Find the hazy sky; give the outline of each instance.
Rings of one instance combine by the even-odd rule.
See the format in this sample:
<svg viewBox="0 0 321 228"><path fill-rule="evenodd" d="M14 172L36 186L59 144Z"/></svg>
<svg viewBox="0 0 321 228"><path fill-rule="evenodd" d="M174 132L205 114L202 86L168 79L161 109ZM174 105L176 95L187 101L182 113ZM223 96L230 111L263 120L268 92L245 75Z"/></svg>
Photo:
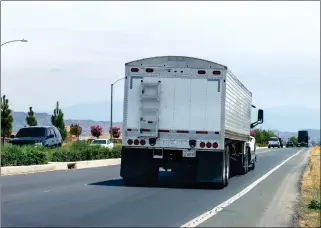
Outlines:
<svg viewBox="0 0 321 228"><path fill-rule="evenodd" d="M253 93L253 102L260 107L269 107L295 104L320 109L320 2L169 2L65 2L1 2L1 43L14 39L27 39L29 43L13 43L1 47L1 93L8 96L13 109L17 111L26 111L31 104L38 111L52 110L58 99L64 108L75 104L109 100L110 94L110 83L124 76L124 63L146 57L165 55L176 55L189 56L207 59L228 66L232 71ZM115 100L121 102L123 97L123 86L120 82L115 88Z"/></svg>

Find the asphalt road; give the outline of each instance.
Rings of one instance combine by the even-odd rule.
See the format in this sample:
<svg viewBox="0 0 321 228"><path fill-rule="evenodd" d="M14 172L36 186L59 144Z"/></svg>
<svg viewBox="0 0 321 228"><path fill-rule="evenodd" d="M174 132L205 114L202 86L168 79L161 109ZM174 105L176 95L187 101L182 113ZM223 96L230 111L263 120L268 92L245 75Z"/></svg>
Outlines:
<svg viewBox="0 0 321 228"><path fill-rule="evenodd" d="M256 165L256 169L243 176L231 177L229 186L221 190L204 188L204 186L191 186L180 183L175 185L176 181L182 182L181 178L170 173L162 172L160 176L160 185L152 188L142 187L125 187L119 175L120 166L115 166L76 170L1 177L1 191L2 227L20 226L25 227L54 227L58 226L71 227L95 227L128 226L169 227L180 226L186 223L234 196L245 188L288 158L303 148L284 148L282 149L264 149L258 151L258 161ZM307 148L302 151L280 167L246 194L241 197L210 218L198 225L203 227L224 226L288 226L291 221L292 208L295 202L298 182L307 159Z"/></svg>

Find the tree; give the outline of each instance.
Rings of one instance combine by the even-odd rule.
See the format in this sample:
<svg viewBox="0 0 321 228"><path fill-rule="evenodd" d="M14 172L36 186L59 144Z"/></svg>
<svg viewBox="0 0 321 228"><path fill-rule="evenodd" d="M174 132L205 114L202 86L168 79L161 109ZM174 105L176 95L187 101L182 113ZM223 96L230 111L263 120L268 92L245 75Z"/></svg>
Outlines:
<svg viewBox="0 0 321 228"><path fill-rule="evenodd" d="M58 128L59 131L61 135L63 140L65 140L67 136L67 132L65 128L64 117L64 115L62 111L59 107L59 103L57 100L56 107L53 112L53 115L51 117L51 121L52 125L53 125Z"/></svg>
<svg viewBox="0 0 321 228"><path fill-rule="evenodd" d="M296 137L292 136L293 137L289 137L291 138L288 140L293 142L293 144L297 145L298 143L298 139Z"/></svg>
<svg viewBox="0 0 321 228"><path fill-rule="evenodd" d="M109 134L111 134L113 138L117 138L116 139L120 137L121 133L120 131L120 127L116 126L115 126L110 129L109 130Z"/></svg>
<svg viewBox="0 0 321 228"><path fill-rule="evenodd" d="M92 136L97 137L95 138L99 138L102 134L102 126L101 128L98 124L97 126L91 126L91 128L90 128Z"/></svg>
<svg viewBox="0 0 321 228"><path fill-rule="evenodd" d="M79 136L81 135L82 131L82 127L78 124L71 124L70 127L70 133L71 135L75 135L77 138L79 142Z"/></svg>
<svg viewBox="0 0 321 228"><path fill-rule="evenodd" d="M10 137L12 132L12 130L13 118L11 114L11 110L9 107L9 102L5 95L4 94L1 100L1 132L2 142L4 143L5 136L6 137Z"/></svg>
<svg viewBox="0 0 321 228"><path fill-rule="evenodd" d="M37 126L37 121L35 117L34 118L34 113L31 106L30 108L29 106L29 111L27 117L26 116L26 121L29 126Z"/></svg>

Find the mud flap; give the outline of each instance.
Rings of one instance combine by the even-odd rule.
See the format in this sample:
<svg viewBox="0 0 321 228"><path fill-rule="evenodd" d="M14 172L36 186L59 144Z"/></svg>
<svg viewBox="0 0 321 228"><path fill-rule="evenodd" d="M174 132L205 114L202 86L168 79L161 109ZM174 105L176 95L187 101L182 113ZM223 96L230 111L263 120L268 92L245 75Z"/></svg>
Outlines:
<svg viewBox="0 0 321 228"><path fill-rule="evenodd" d="M224 155L223 151L197 151L197 182L218 183L222 182L223 174L222 176L223 166L223 161Z"/></svg>
<svg viewBox="0 0 321 228"><path fill-rule="evenodd" d="M129 148L123 147L121 153L121 159L120 176L124 178L129 178L144 177L149 175L151 170L155 168L155 164L153 162L153 153L147 149L143 149Z"/></svg>

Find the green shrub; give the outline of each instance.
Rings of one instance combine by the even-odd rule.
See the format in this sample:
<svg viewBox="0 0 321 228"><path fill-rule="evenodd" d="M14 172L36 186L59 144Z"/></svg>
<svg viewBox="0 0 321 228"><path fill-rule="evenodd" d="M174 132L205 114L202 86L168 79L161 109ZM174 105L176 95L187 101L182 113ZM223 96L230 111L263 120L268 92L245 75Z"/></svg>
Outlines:
<svg viewBox="0 0 321 228"><path fill-rule="evenodd" d="M265 144L259 144L258 142L257 147L267 147L269 145Z"/></svg>
<svg viewBox="0 0 321 228"><path fill-rule="evenodd" d="M314 210L320 210L321 206L320 208L320 201L316 200L311 200L309 204L308 203L308 208Z"/></svg>
<svg viewBox="0 0 321 228"><path fill-rule="evenodd" d="M119 144L115 144L113 149L111 151L107 148L102 147L98 145L90 145L89 143L79 141L81 142L76 142L71 145L70 146L56 149L52 152L52 161L55 162L62 162L77 161L94 160L103 159L116 158L120 158L121 152L121 145Z"/></svg>
<svg viewBox="0 0 321 228"><path fill-rule="evenodd" d="M42 147L28 146L13 146L9 144L4 144L1 148L1 166L15 166L34 165L47 164L48 162L48 156L47 151L48 149Z"/></svg>
<svg viewBox="0 0 321 228"><path fill-rule="evenodd" d="M46 148L42 147L28 146L13 146L10 144L5 144L2 146L1 161L1 166L16 166L29 165L46 164L50 161L57 162L71 162L78 161L93 160L115 158L120 158L121 154L121 144L114 144L114 147L111 151L107 148L102 147L98 145L93 146L88 143L83 141L75 142L62 147L51 149Z"/></svg>

